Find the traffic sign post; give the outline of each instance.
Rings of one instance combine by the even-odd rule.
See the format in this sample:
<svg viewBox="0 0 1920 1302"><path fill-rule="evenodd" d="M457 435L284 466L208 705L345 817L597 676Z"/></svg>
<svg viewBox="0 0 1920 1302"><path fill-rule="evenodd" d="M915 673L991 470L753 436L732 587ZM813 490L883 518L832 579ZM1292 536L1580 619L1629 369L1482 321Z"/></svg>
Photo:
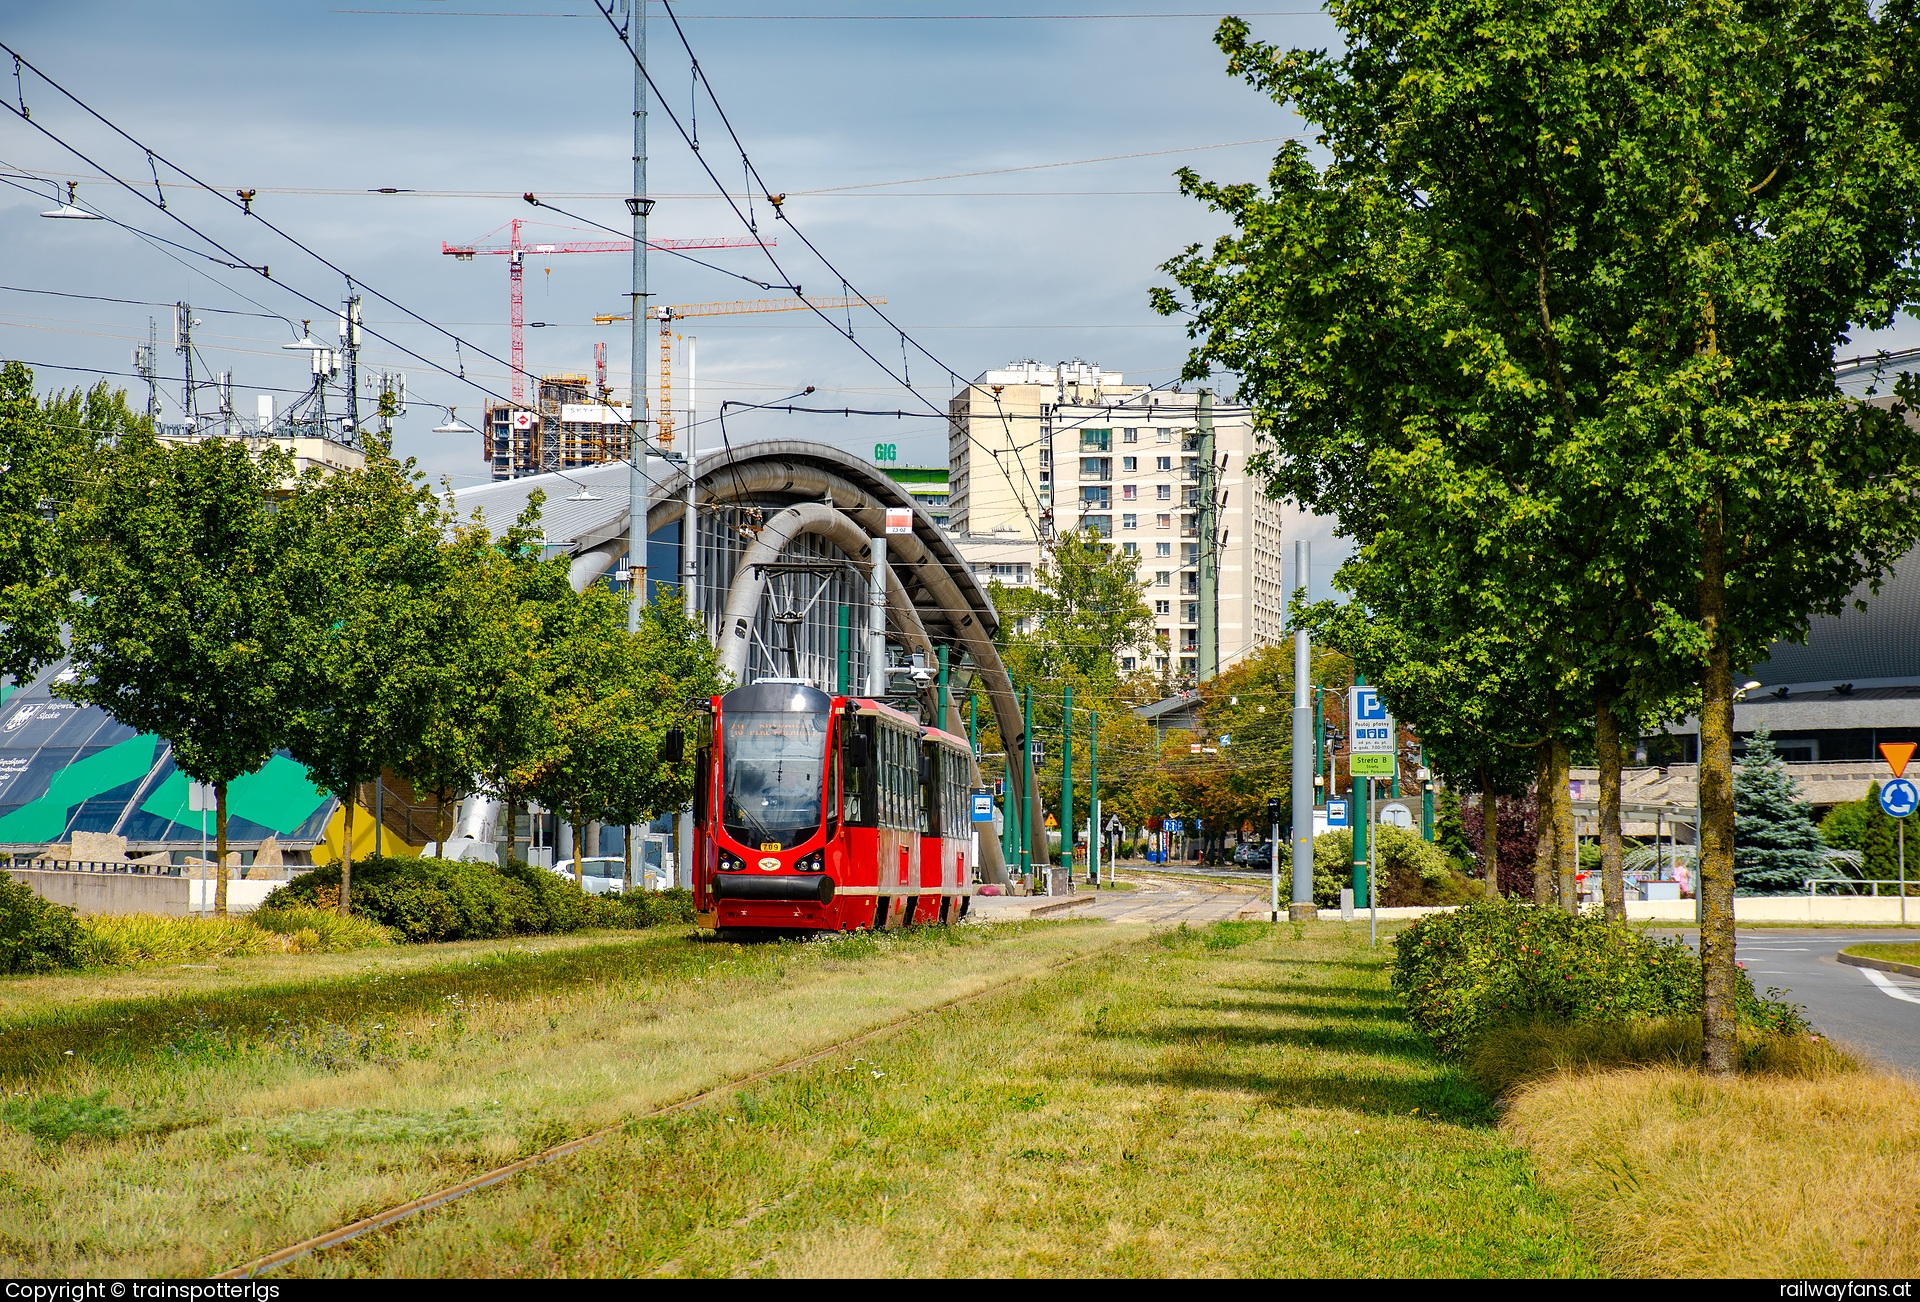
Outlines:
<svg viewBox="0 0 1920 1302"><path fill-rule="evenodd" d="M1376 688L1366 685L1363 675L1357 677L1348 694L1349 750L1349 770L1356 804L1363 799L1362 781L1366 783L1364 792L1365 806L1353 820L1352 883L1356 904L1371 898L1371 814L1374 777L1391 775L1394 771L1396 726Z"/></svg>
<svg viewBox="0 0 1920 1302"><path fill-rule="evenodd" d="M1881 787L1879 802L1882 811L1896 821L1898 880L1902 925L1907 921L1907 885L1904 864L1904 822L1920 805L1920 788L1911 780L1899 776L1916 748L1913 743L1884 743L1880 748L1897 775Z"/></svg>

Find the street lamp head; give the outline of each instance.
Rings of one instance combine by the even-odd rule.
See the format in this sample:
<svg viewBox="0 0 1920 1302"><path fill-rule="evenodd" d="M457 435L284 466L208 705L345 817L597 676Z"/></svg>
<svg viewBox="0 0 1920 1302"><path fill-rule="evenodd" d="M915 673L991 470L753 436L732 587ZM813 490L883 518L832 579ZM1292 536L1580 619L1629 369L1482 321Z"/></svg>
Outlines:
<svg viewBox="0 0 1920 1302"><path fill-rule="evenodd" d="M645 216L650 215L655 205L655 200L645 197L628 197L625 202L628 211L631 216Z"/></svg>
<svg viewBox="0 0 1920 1302"><path fill-rule="evenodd" d="M78 183L70 181L67 184L67 197L66 201L49 210L44 211L39 215L44 218L66 220L102 220L101 215L79 208L74 197Z"/></svg>
<svg viewBox="0 0 1920 1302"><path fill-rule="evenodd" d="M432 433L452 435L469 434L478 432L471 427L458 420L455 408L449 406L447 422L433 429Z"/></svg>

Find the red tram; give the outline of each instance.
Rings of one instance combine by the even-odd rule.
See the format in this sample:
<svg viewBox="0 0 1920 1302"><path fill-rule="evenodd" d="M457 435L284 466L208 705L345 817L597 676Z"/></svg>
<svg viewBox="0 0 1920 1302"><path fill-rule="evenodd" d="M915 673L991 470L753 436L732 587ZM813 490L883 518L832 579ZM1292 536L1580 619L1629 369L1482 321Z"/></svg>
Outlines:
<svg viewBox="0 0 1920 1302"><path fill-rule="evenodd" d="M709 929L852 930L959 921L973 893L974 848L970 809L971 749L965 739L921 724L911 716L875 700L830 695L801 680L768 679L711 698L697 734L693 884L698 923Z"/></svg>

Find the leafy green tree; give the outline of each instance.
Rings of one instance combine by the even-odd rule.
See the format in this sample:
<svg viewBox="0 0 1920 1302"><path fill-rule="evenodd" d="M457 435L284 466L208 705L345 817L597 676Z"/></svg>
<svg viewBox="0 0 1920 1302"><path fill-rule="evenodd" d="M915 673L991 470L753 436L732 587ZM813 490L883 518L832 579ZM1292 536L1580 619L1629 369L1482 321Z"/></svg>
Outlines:
<svg viewBox="0 0 1920 1302"><path fill-rule="evenodd" d="M96 485L62 521L60 543L80 598L70 609L72 654L81 676L62 692L105 709L121 723L169 742L176 768L216 790L216 912L227 911L228 785L259 768L286 739L285 700L296 669L285 636L284 591L277 572L283 541L273 508L282 483L292 476L291 459L272 447L255 452L237 440L212 439L163 445L143 428L122 434L114 455L105 459Z"/></svg>
<svg viewBox="0 0 1920 1302"><path fill-rule="evenodd" d="M1881 574L1920 535L1920 434L1893 413L1842 397L1830 379L1835 346L1856 326L1882 327L1916 298L1920 165L1913 97L1916 30L1912 0L1875 7L1821 0L1786 7L1708 0L1677 9L1640 0L1559 0L1520 14L1487 0L1424 0L1409 7L1336 2L1339 55L1261 47L1235 19L1220 28L1230 68L1295 108L1316 128L1325 163L1292 144L1277 159L1267 187L1185 185L1232 218L1240 233L1172 264L1196 308L1194 374L1217 364L1236 371L1275 449L1267 464L1276 488L1338 519L1363 546L1388 527L1430 541L1434 559L1464 548L1489 556L1484 576L1538 691L1566 710L1544 716L1552 733L1612 691L1655 702L1691 682L1702 692L1703 1023L1710 1070L1733 1071L1739 978L1733 960L1732 670ZM1553 755L1542 788L1560 789Z"/></svg>
<svg viewBox="0 0 1920 1302"><path fill-rule="evenodd" d="M1824 862L1825 845L1795 782L1775 750L1769 733L1764 729L1753 736L1734 780L1734 796L1738 814L1735 868L1739 895L1786 894L1803 891L1808 880L1837 876Z"/></svg>
<svg viewBox="0 0 1920 1302"><path fill-rule="evenodd" d="M556 670L547 685L554 741L528 773L527 790L565 819L574 831L576 885L584 885L582 861L588 855L587 824L607 818L629 826L680 806L691 794L692 766L662 762L661 749L670 730L687 720L689 699L714 694L722 682L716 653L675 599L664 598L644 608L639 631L627 633L625 598L596 583L577 596L549 626ZM631 850L628 846L626 875L631 884Z"/></svg>
<svg viewBox="0 0 1920 1302"><path fill-rule="evenodd" d="M126 409L123 393L110 393L104 384L86 393L59 395L42 404L33 393L31 371L19 362L0 363L0 675L21 684L62 654L61 624L67 618L70 584L61 547L58 517L71 500L74 487L90 474L99 444L139 424Z"/></svg>
<svg viewBox="0 0 1920 1302"><path fill-rule="evenodd" d="M414 752L429 725L444 645L438 636L445 578L442 510L411 464L398 463L376 451L361 469L304 476L277 514L282 553L277 567L287 613L286 646L299 666L288 687L288 750L345 808L339 909L350 914L355 814L361 789Z"/></svg>

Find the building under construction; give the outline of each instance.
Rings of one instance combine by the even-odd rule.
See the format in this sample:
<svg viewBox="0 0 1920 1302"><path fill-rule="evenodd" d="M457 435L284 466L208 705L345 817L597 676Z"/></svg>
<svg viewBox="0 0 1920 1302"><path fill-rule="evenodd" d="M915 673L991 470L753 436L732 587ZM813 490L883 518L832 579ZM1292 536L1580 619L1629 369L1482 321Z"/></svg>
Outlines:
<svg viewBox="0 0 1920 1302"><path fill-rule="evenodd" d="M579 373L541 376L532 407L490 403L485 409L482 431L484 453L496 481L623 460L630 455L630 407L610 405L607 390Z"/></svg>

